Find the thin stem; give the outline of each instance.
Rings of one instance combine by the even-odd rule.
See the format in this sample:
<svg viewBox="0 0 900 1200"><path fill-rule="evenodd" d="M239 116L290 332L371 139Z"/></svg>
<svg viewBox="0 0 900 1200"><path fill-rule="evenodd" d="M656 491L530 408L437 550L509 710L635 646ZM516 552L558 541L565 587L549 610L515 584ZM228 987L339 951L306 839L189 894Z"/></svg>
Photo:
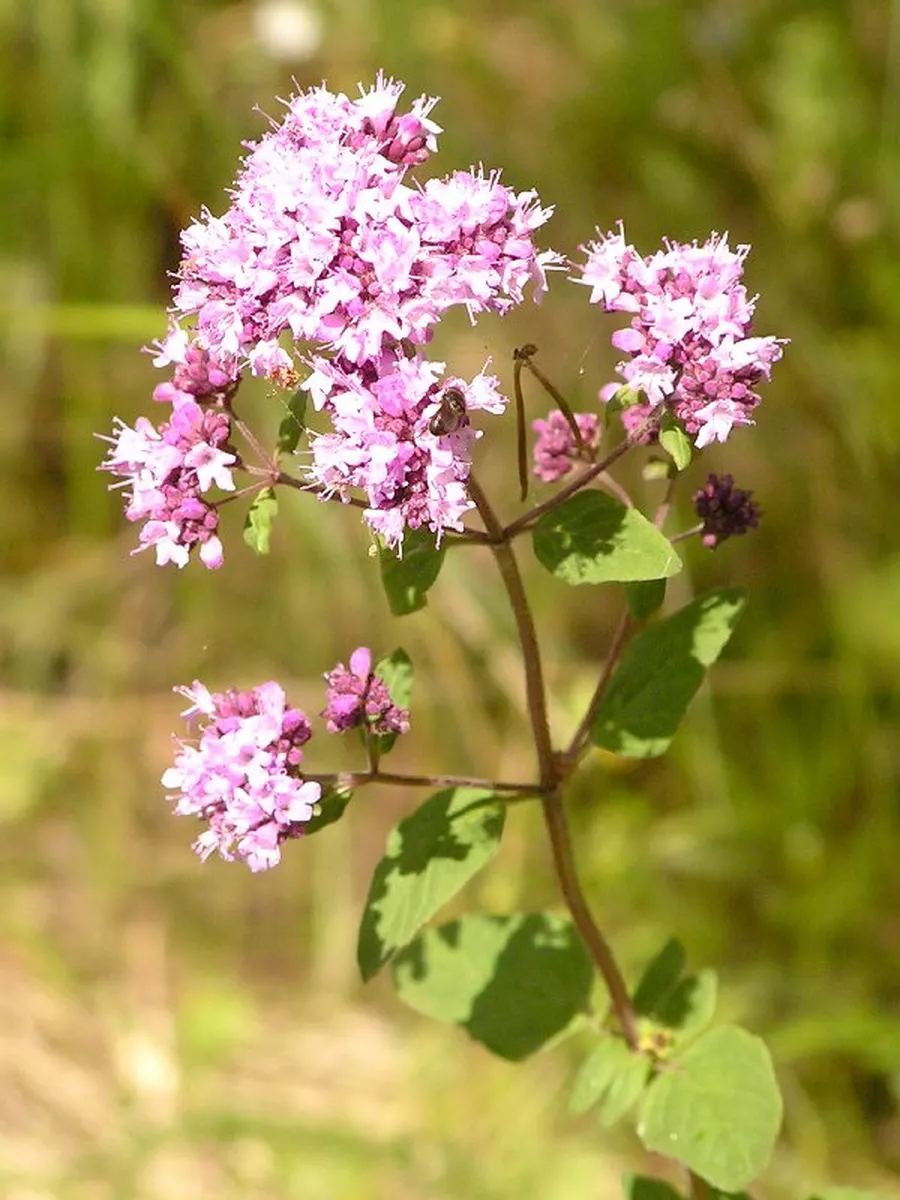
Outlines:
<svg viewBox="0 0 900 1200"><path fill-rule="evenodd" d="M239 431L255 452L261 462L269 464L270 474L272 470L272 460L250 427L231 409L232 420Z"/></svg>
<svg viewBox="0 0 900 1200"><path fill-rule="evenodd" d="M554 401L569 425L577 444L578 449L581 454L589 454L589 450L584 441L582 433L572 408L552 382L532 361L532 355L537 352L537 347L533 345L527 345L517 352L524 364Z"/></svg>
<svg viewBox="0 0 900 1200"><path fill-rule="evenodd" d="M527 454L527 441L525 421L525 410L521 379L522 367L526 361L525 352L534 349L530 346L525 346L522 351L514 351L514 368L513 381L516 410L517 452L517 460L520 488L520 499L523 503L527 497L529 481Z"/></svg>
<svg viewBox="0 0 900 1200"><path fill-rule="evenodd" d="M626 608L615 633L600 678L582 719L563 757L568 762L574 764L582 755L587 744L593 723L604 697L611 677L632 631L633 619Z"/></svg>
<svg viewBox="0 0 900 1200"><path fill-rule="evenodd" d="M319 773L304 773L304 778L325 786L361 787L374 783L411 787L466 787L508 793L523 799L533 798L541 794L540 784L532 783L509 782L452 775L411 775L402 773L386 772L377 769L363 772Z"/></svg>
<svg viewBox="0 0 900 1200"><path fill-rule="evenodd" d="M704 526L702 522L698 524L670 537L670 542L674 544L698 535L703 532Z"/></svg>
<svg viewBox="0 0 900 1200"><path fill-rule="evenodd" d="M593 464L548 500L534 507L502 529L503 536L507 539L513 538L526 529L543 515L579 491L599 475L606 471L636 445L658 419L654 414L633 432L624 439L602 459Z"/></svg>
<svg viewBox="0 0 900 1200"><path fill-rule="evenodd" d="M626 1041L633 1050L639 1047L639 1033L636 1015L624 980L610 947L593 918L581 888L574 862L570 837L564 809L559 793L543 797L542 807L553 853L553 858L561 891L577 928L592 956L608 990L613 1008Z"/></svg>
<svg viewBox="0 0 900 1200"><path fill-rule="evenodd" d="M677 473L673 473L669 478L667 484L663 497L653 517L653 523L655 527L661 531L668 517L671 507L673 496L679 477Z"/></svg>
<svg viewBox="0 0 900 1200"><path fill-rule="evenodd" d="M527 705L538 758L541 788L550 788L557 782L557 769L554 758L550 734L542 667L535 626L517 561L508 537L474 475L469 474L469 490L491 539L491 549L497 562L516 622L524 662Z"/></svg>

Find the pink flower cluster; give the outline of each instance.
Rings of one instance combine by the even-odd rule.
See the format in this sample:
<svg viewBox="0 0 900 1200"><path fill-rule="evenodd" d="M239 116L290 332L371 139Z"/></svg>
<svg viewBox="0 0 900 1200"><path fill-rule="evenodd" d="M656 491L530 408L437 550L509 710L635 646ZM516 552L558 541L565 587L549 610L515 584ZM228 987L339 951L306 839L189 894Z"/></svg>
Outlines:
<svg viewBox="0 0 900 1200"><path fill-rule="evenodd" d="M309 472L324 494L349 498L351 488L362 490L368 499L365 520L390 545L401 545L405 528L427 526L439 534L444 528L460 528L464 513L472 506L466 489L473 443L480 434L469 425L468 414L478 411L501 413L506 403L496 378L483 372L469 382L453 377L440 380L445 365L415 354L408 357L400 351L387 350L361 367L320 358L306 383L317 409L328 409L334 432L311 436L313 462ZM448 394L458 397L466 415L444 424L440 416Z"/></svg>
<svg viewBox="0 0 900 1200"><path fill-rule="evenodd" d="M312 438L309 479L325 497L361 490L369 500L364 516L389 544L400 547L405 527L460 528L463 513L472 506L465 492L474 433L464 421L445 433L435 419L448 386L463 392L466 411L502 412L506 402L485 372L469 383L441 379L444 366L421 356L437 322L450 307L464 307L472 320L482 311L504 313L523 300L526 287L546 290L546 270L562 261L553 251L537 252L532 237L553 211L539 206L535 192L515 193L483 170L459 172L412 187L404 179L436 150L439 127L429 117L436 100L420 96L405 114L396 109L404 86L382 76L354 101L320 86L290 98L284 118L249 148L231 192L231 205L221 217L205 211L182 236L184 252L174 296L174 323L155 364L176 363L175 379L156 389L155 398L176 404L185 393L200 399L192 376L196 367L213 393L229 392L244 369L295 387L298 367L312 370L306 382L317 408L331 419L333 432ZM168 509L145 511L138 505L128 515L166 523L175 546L190 547L192 535ZM132 463L115 453L107 467L132 479ZM158 561L187 561L181 550ZM221 552L203 559L209 566L221 561ZM177 322L191 319L191 334Z"/></svg>
<svg viewBox="0 0 900 1200"><path fill-rule="evenodd" d="M599 444L600 432L598 415L591 413L575 413L575 419L584 445L580 447L569 422L559 409L550 410L547 419L537 419L531 423L536 437L533 451L534 461L534 474L544 482L553 483L565 477L579 458L590 461L590 454Z"/></svg>
<svg viewBox="0 0 900 1200"><path fill-rule="evenodd" d="M753 388L770 375L771 365L781 357L783 339L750 336L755 303L740 282L748 245L731 252L726 237L713 234L703 245L667 242L665 250L645 258L626 242L622 226L584 247L588 258L576 281L591 287L591 303L601 303L606 311L632 314L630 326L613 334L613 345L631 356L617 368L630 387L643 393L650 411L664 404L694 438L698 449L715 440L723 443L734 426L753 424L750 414L760 399Z"/></svg>
<svg viewBox="0 0 900 1200"><path fill-rule="evenodd" d="M209 826L194 842L194 849L204 861L214 850L230 862L237 854L254 872L266 869L280 862L282 842L301 835L322 793L319 783L304 780L299 770L303 746L312 735L308 720L300 710L286 706L284 690L273 681L244 692L211 693L196 680L192 687L176 689L192 702L185 715L203 717L198 745L180 742L175 764L164 773L162 783L172 794L176 814L197 816Z"/></svg>
<svg viewBox="0 0 900 1200"><path fill-rule="evenodd" d="M171 417L158 428L142 416L132 428L117 420L114 436L103 439L111 444L102 468L119 476L127 490L126 517L131 521L144 520L139 549L155 548L157 565L173 562L180 568L187 564L192 549L197 548L201 561L210 569L222 565L223 547L218 535L218 511L204 496L214 487L231 492L235 486L231 469L238 457L230 448L231 419L224 405L229 380L211 364L209 356L176 335L169 338L168 350L161 348L160 357L178 355L173 381L156 388L155 398L173 405Z"/></svg>
<svg viewBox="0 0 900 1200"><path fill-rule="evenodd" d="M409 713L395 705L383 679L372 671L372 655L368 648L360 647L351 655L348 668L342 663L324 676L328 686L326 696L327 702L322 714L329 732L340 733L359 726L364 726L374 735L401 734L409 730Z"/></svg>

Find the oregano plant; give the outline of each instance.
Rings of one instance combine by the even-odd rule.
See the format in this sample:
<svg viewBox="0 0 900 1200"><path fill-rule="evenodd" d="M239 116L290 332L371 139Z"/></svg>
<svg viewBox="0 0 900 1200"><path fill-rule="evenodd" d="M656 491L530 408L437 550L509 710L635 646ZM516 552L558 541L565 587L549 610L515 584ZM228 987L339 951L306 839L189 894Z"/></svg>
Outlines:
<svg viewBox="0 0 900 1200"><path fill-rule="evenodd" d="M635 981L626 979L582 889L567 813L567 792L594 746L635 760L664 754L702 680L728 642L746 601L742 589L718 588L673 611L665 592L690 538L709 549L756 526L759 514L750 492L711 472L692 499L696 520L689 529L669 530L673 497L687 467L709 446L754 423L758 391L782 353L783 339L752 333L755 302L741 282L748 250L717 234L643 254L627 242L622 224L586 243L572 261L536 242L551 213L533 192L515 193L484 168L416 181L415 172L438 149L432 97L400 110L402 84L380 77L354 100L319 87L290 98L283 118L248 148L223 214L204 213L184 232L167 336L155 346L154 363L169 375L153 392L164 419L116 425L103 468L119 477L140 544L161 565L219 567L225 559L218 518L225 503L245 505L244 541L263 555L286 492L305 502L356 506L376 543L372 568L397 619L425 607L449 548L489 547L517 630L535 769L517 780L393 772L387 764L397 739L414 736L413 664L401 648L378 659L362 645L326 674L320 717L325 734L359 739L359 768L339 775L314 771L313 723L273 680L245 690L212 691L198 680L181 689L194 730L161 780L175 811L200 825L193 849L262 872L303 851L291 845L341 819L357 792L376 783L406 790L411 801L375 869L359 924L358 963L364 980L388 969L399 997L421 1014L458 1026L495 1055L517 1061L578 1030L585 1050L570 1089L572 1113L594 1112L602 1127L630 1120L645 1148L681 1166L682 1191L662 1180L627 1176L622 1187L631 1200L742 1193L766 1167L780 1128L782 1105L769 1052L753 1033L717 1019L716 973L691 967L679 941L668 941ZM594 410L576 413L526 345L515 350L505 382L488 363L471 379L428 356L433 333L445 312L462 306L472 319L506 312L549 287L585 286L584 300L617 317L611 341L622 354L616 381L597 380ZM594 689L573 734L562 743L550 724L541 648L518 560L524 540L561 588L611 586L621 598L621 615ZM546 912L472 912L447 919L441 912L477 872L490 869L513 805L539 805L559 888L559 905ZM476 444L512 406L517 430L517 494L497 497L476 470ZM242 402L241 379L249 373L282 393L283 420L269 448ZM659 490L658 505L644 513L612 469L635 457ZM525 421L524 377L552 405L546 418Z"/></svg>

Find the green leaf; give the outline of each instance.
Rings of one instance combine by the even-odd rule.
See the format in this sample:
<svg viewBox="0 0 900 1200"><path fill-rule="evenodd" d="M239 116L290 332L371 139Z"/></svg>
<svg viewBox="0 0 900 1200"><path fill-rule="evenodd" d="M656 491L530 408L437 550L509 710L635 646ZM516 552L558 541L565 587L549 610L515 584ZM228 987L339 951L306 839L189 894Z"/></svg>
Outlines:
<svg viewBox="0 0 900 1200"><path fill-rule="evenodd" d="M641 478L646 482L651 483L668 480L671 476L671 463L666 459L656 456L650 456L644 464L641 470Z"/></svg>
<svg viewBox="0 0 900 1200"><path fill-rule="evenodd" d="M683 1200L681 1194L670 1185L661 1180L654 1178L628 1175L622 1177L622 1188L625 1200Z"/></svg>
<svg viewBox="0 0 900 1200"><path fill-rule="evenodd" d="M666 581L661 579L634 582L625 584L625 596L630 613L635 620L644 621L654 614L660 607L665 599L666 589Z"/></svg>
<svg viewBox="0 0 900 1200"><path fill-rule="evenodd" d="M678 472L682 472L691 462L693 453L693 447L690 437L671 414L667 412L664 416L660 427L659 440L661 446L671 458Z"/></svg>
<svg viewBox="0 0 900 1200"><path fill-rule="evenodd" d="M605 1128L611 1128L630 1110L644 1092L651 1073L651 1062L646 1056L629 1051L629 1059L614 1079L601 1101L599 1116L600 1124Z"/></svg>
<svg viewBox="0 0 900 1200"><path fill-rule="evenodd" d="M437 547L435 535L425 527L406 532L403 543L402 558L388 547L380 547L379 554L382 582L392 614L396 616L408 615L426 606L426 594L438 577L445 555L445 546Z"/></svg>
<svg viewBox="0 0 900 1200"><path fill-rule="evenodd" d="M316 807L318 810L311 820L304 825L304 836L309 836L334 823L342 817L353 795L352 791L333 790L323 794Z"/></svg>
<svg viewBox="0 0 900 1200"><path fill-rule="evenodd" d="M582 1063L574 1080L568 1111L575 1115L581 1115L595 1105L608 1088L617 1074L631 1056L628 1046L619 1038L605 1034Z"/></svg>
<svg viewBox="0 0 900 1200"><path fill-rule="evenodd" d="M259 555L267 555L269 551L273 523L278 510L278 502L273 489L268 487L261 490L254 499L246 516L243 534L244 541Z"/></svg>
<svg viewBox="0 0 900 1200"><path fill-rule="evenodd" d="M498 849L505 819L505 806L491 802L492 792L473 788L455 788L435 793L394 829L388 837L386 853L375 869L360 927L358 945L358 961L364 981L373 977L398 949L406 946L426 921L492 859Z"/></svg>
<svg viewBox="0 0 900 1200"><path fill-rule="evenodd" d="M394 704L406 710L409 706L412 692L413 674L412 662L405 650L399 647L390 654L379 660L374 666L374 673L380 677L387 687Z"/></svg>
<svg viewBox="0 0 900 1200"><path fill-rule="evenodd" d="M286 403L286 412L279 426L276 447L279 455L293 453L305 428L305 417L308 400L308 393L305 389L297 388L290 396Z"/></svg>
<svg viewBox="0 0 900 1200"><path fill-rule="evenodd" d="M572 922L554 914L495 916L472 914L425 933L395 958L392 970L398 995L415 1010L427 1016L457 1024L498 1056L515 1061L525 1058L562 1033L589 1006L593 983L593 965Z"/></svg>
<svg viewBox="0 0 900 1200"><path fill-rule="evenodd" d="M666 537L634 507L627 507L613 497L598 490L578 493L544 515L533 530L533 541L536 557L549 572L570 585L597 584L614 581L623 582L656 579L671 576L681 569L681 562Z"/></svg>
<svg viewBox="0 0 900 1200"><path fill-rule="evenodd" d="M768 1051L762 1041L740 1028L724 1026L705 1033L671 1061L651 1083L643 1101L638 1134L645 1148L679 1161L719 1189L735 1192L746 1187L767 1166L782 1120L782 1103Z"/></svg>
<svg viewBox="0 0 900 1200"><path fill-rule="evenodd" d="M631 1108L645 1088L651 1069L651 1062L646 1056L633 1052L623 1040L606 1034L585 1060L576 1076L570 1101L570 1111L576 1114L583 1113L600 1101L600 1122L606 1127L612 1126Z"/></svg>
<svg viewBox="0 0 900 1200"><path fill-rule="evenodd" d="M705 669L715 662L730 637L746 601L745 590L733 588L708 593L666 619L653 623L633 637L623 654L595 718L592 733L594 744L620 755L639 758L658 756L667 749L687 708L704 677Z"/></svg>
<svg viewBox="0 0 900 1200"><path fill-rule="evenodd" d="M684 969L686 958L684 947L678 939L672 937L662 948L646 967L634 993L633 1002L636 1012L644 1016L658 1016L663 1002L673 992Z"/></svg>
<svg viewBox="0 0 900 1200"><path fill-rule="evenodd" d="M661 1023L676 1033L676 1042L681 1042L698 1033L710 1023L715 1013L718 994L718 980L716 972L711 969L705 969L681 980L660 1006L658 1015Z"/></svg>
<svg viewBox="0 0 900 1200"><path fill-rule="evenodd" d="M604 425L608 426L612 417L632 406L640 401L640 392L630 388L625 384L616 390L603 407L604 415Z"/></svg>
<svg viewBox="0 0 900 1200"><path fill-rule="evenodd" d="M397 648L389 655L378 661L373 668L375 674L383 680L395 705L403 709L408 709L411 697L413 678L413 667L410 658L402 648ZM399 735L394 733L373 736L379 758L387 753L393 746Z"/></svg>

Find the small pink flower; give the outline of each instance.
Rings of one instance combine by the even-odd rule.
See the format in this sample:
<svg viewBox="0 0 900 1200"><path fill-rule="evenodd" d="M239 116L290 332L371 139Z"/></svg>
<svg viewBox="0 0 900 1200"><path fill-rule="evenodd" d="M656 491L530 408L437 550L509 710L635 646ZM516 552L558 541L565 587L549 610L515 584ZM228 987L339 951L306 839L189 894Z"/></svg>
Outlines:
<svg viewBox="0 0 900 1200"><path fill-rule="evenodd" d="M328 685L326 706L322 713L329 733L340 733L362 725L370 732L377 735L406 733L409 727L409 713L395 706L384 680L372 671L372 655L368 648L360 647L351 654L348 668L341 663L324 676Z"/></svg>
<svg viewBox="0 0 900 1200"><path fill-rule="evenodd" d="M560 410L554 409L549 414L546 420L538 419L532 422L532 428L536 435L534 450L534 474L544 482L552 483L564 478L570 471L579 457L590 462L590 455L580 448L568 420ZM575 417L586 451L596 449L600 435L599 418L594 413L577 413Z"/></svg>
<svg viewBox="0 0 900 1200"><path fill-rule="evenodd" d="M201 717L198 744L177 741L176 761L161 777L179 815L195 815L209 824L194 842L194 849L204 860L215 850L225 859L242 858L255 872L278 864L284 841L301 836L321 796L320 784L304 779L299 769L303 746L312 734L305 714L286 705L283 689L273 681L245 692L212 693L196 680L192 687L176 689L192 702L184 715Z"/></svg>
<svg viewBox="0 0 900 1200"><path fill-rule="evenodd" d="M642 392L651 409L665 405L695 439L698 449L715 440L723 441L734 426L753 423L749 415L760 399L753 388L770 375L771 364L781 357L784 339L750 336L755 303L740 282L749 246L730 250L726 237L713 234L703 245L666 242L666 249L644 259L625 240L622 225L583 248L588 255L575 280L592 288L590 302L601 303L606 310L633 314L629 326L613 334L612 343L631 358L619 364L618 373L630 386Z"/></svg>

